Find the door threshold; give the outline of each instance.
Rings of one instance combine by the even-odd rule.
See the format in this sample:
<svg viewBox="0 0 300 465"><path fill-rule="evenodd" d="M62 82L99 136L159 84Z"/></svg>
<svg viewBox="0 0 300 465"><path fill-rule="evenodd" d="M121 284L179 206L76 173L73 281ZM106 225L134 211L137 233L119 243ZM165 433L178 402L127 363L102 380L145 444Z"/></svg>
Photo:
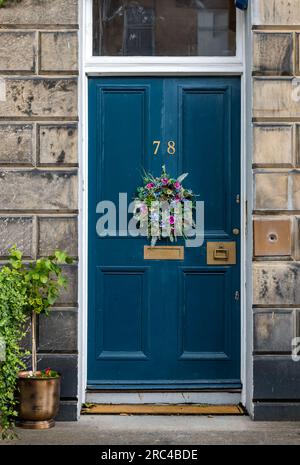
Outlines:
<svg viewBox="0 0 300 465"><path fill-rule="evenodd" d="M118 405L96 404L84 405L81 414L96 415L164 415L223 415L244 415L247 413L241 405L186 405L182 404L158 405L157 404L141 405L124 404Z"/></svg>
<svg viewBox="0 0 300 465"><path fill-rule="evenodd" d="M241 390L219 391L147 391L125 391L119 392L106 390L105 392L99 391L87 391L86 396L86 403L91 404L106 404L124 405L131 404L140 405L171 404L175 405L188 404L227 405L239 405L241 402Z"/></svg>

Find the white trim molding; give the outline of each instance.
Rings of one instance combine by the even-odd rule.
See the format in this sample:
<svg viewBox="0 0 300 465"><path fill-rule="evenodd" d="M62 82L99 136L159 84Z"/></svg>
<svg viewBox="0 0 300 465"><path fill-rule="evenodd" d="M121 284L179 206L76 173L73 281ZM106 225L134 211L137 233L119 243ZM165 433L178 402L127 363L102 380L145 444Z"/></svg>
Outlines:
<svg viewBox="0 0 300 465"><path fill-rule="evenodd" d="M92 8L93 0L84 0L85 20L83 25L85 32L85 71L90 74L105 75L109 75L113 74L120 75L133 74L131 75L152 74L189 74L194 73L201 74L205 73L214 74L241 74L243 70L244 42L243 36L244 26L244 13L237 9L237 25L236 56L228 57L137 57L93 56L92 43L93 45L93 10Z"/></svg>
<svg viewBox="0 0 300 465"><path fill-rule="evenodd" d="M251 258L246 236L247 213L246 204L250 190L251 180L251 169L247 160L247 152L248 148L246 142L249 133L247 111L249 103L249 93L247 89L249 82L246 73L246 60L245 39L247 35L246 18L246 13L237 9L237 55L232 57L92 57L92 0L80 0L80 58L79 89L79 190L80 194L79 211L79 319L78 327L79 341L79 400L78 415L79 417L81 404L86 401L87 373L87 300L88 278L87 266L88 244L88 77L96 75L101 76L121 76L130 75L134 76L171 75L183 76L188 75L220 75L241 75L241 109L242 113L241 126L241 254L241 376L243 387L241 401L245 406L252 393L252 375L248 368L251 348L249 333L249 314L246 310L249 294L248 282L251 282ZM213 403L213 393L210 393L210 403ZM199 400L199 396L192 396L191 398ZM215 404L219 398L216 392Z"/></svg>

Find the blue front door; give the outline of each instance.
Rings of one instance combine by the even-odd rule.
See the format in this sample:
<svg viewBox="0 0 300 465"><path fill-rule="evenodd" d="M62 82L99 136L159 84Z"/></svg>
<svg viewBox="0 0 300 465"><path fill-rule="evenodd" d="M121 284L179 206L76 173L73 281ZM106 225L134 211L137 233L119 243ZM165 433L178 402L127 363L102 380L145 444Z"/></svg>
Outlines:
<svg viewBox="0 0 300 465"><path fill-rule="evenodd" d="M135 78L90 78L89 83L89 281L88 358L88 384L90 388L178 389L240 387L240 239L238 234L240 227L240 80L236 77ZM117 219L119 193L127 193L130 202L137 188L142 184L141 174L144 169L159 177L163 163L173 177L185 172L189 173L186 183L205 203L205 241L201 247L185 247L184 260L144 260L144 245L149 244L145 237L128 237L120 235L100 238L96 231L96 224L100 214L96 212L97 203L104 200L115 202ZM236 242L238 263L231 265L207 264L207 242ZM169 140L176 149L170 155L166 149ZM155 155L158 145L153 141L162 141Z"/></svg>

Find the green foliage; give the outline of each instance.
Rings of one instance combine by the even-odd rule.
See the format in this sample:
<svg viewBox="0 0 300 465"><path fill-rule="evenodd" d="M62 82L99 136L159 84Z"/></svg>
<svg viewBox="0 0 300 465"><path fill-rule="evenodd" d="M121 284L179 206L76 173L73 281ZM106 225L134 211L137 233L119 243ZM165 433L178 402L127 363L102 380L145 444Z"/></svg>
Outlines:
<svg viewBox="0 0 300 465"><path fill-rule="evenodd" d="M62 251L56 251L53 256L46 258L41 258L28 265L23 264L22 252L14 246L10 249L9 265L3 267L0 271L0 336L6 346L6 360L0 364L0 438L10 437L14 417L17 415L15 394L18 372L25 367L23 360L25 353L20 347L20 343L24 336L24 330L29 314L36 314L47 313L58 297L62 287L66 287L67 281L62 272L62 265L72 263L72 259ZM50 369L43 370L41 377L45 377L50 375L55 377L56 372ZM37 353L33 348L34 337L32 341L32 354Z"/></svg>
<svg viewBox="0 0 300 465"><path fill-rule="evenodd" d="M25 330L27 299L26 290L22 277L18 271L6 266L0 270L0 338L5 341L6 348L5 355L5 361L0 364L0 437L9 438L12 434L13 419L17 415L15 393L16 383L18 372L25 367L22 360L25 354L20 347L20 342L25 334Z"/></svg>
<svg viewBox="0 0 300 465"><path fill-rule="evenodd" d="M0 8L5 6L9 4L10 3L18 3L22 0L0 0Z"/></svg>
<svg viewBox="0 0 300 465"><path fill-rule="evenodd" d="M61 265L72 263L72 259L64 252L60 251L56 251L54 255L47 258L41 258L32 263L27 266L25 266L22 260L22 253L14 245L10 250L10 262L11 268L17 271L23 278L24 285L28 299L27 305L27 309L30 313L35 312L36 314L47 313L49 308L54 304L58 297L62 287L66 287L67 281L63 275Z"/></svg>

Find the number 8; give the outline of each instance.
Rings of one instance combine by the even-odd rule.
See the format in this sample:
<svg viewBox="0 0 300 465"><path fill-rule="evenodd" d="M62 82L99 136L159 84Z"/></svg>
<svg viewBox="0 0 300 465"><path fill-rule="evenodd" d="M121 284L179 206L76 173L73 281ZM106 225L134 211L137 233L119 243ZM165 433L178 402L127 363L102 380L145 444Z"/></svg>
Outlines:
<svg viewBox="0 0 300 465"><path fill-rule="evenodd" d="M169 155L174 155L176 152L176 146L175 141L170 141L169 140L168 145L167 151Z"/></svg>

